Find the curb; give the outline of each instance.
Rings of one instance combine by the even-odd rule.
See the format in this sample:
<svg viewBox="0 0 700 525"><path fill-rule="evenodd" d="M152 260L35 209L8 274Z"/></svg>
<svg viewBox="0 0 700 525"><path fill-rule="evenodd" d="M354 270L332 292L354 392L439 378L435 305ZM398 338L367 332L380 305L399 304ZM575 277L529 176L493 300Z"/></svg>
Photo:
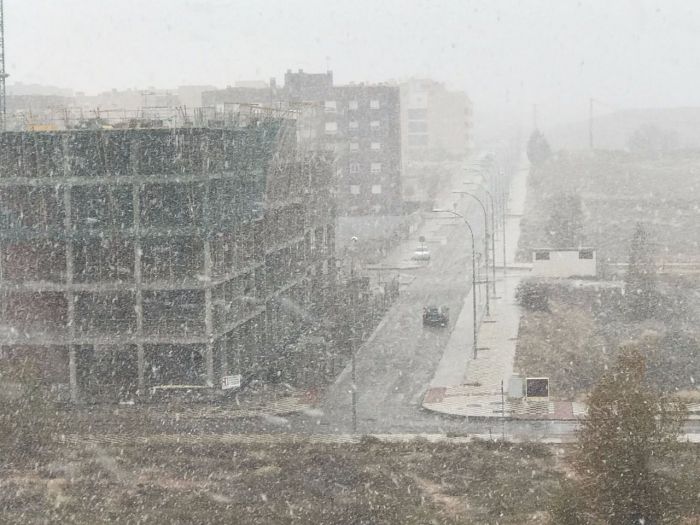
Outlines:
<svg viewBox="0 0 700 525"><path fill-rule="evenodd" d="M504 421L521 421L570 422L579 422L583 420L583 416L579 417L564 418L551 416L550 417L535 415L530 416L526 415L509 415L503 416L496 414L492 415L474 414L461 414L450 411L442 410L436 407L426 406L430 404L422 404L421 407L426 410L443 415L458 418L462 418L471 421L493 421L497 422Z"/></svg>

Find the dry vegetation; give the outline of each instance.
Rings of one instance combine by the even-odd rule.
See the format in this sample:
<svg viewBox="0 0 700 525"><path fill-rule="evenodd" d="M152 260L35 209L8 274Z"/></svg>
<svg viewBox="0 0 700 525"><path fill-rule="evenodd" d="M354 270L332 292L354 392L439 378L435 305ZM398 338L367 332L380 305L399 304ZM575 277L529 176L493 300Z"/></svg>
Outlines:
<svg viewBox="0 0 700 525"><path fill-rule="evenodd" d="M357 444L312 444L307 442L266 444L132 445L117 447L92 445L56 448L42 459L4 464L0 473L0 523L64 523L87 524L111 523L302 524L496 524L551 523L548 512L562 480L569 474L567 469L569 449L541 445L476 442L467 445L419 441L408 443L387 443L368 438ZM695 474L700 466L697 445L685 445L672 464L660 466L665 472L686 483L694 491L700 490ZM688 517L700 513L695 497L677 502Z"/></svg>
<svg viewBox="0 0 700 525"><path fill-rule="evenodd" d="M369 439L357 444L200 445L196 446L159 445L147 446L65 448L57 451L55 460L3 469L0 484L0 523L208 523L266 524L289 523L330 524L493 524L546 523L547 504L562 475L556 467L556 458L545 446L478 443L463 445L416 442L404 444L384 443Z"/></svg>
<svg viewBox="0 0 700 525"><path fill-rule="evenodd" d="M548 286L548 311L523 310L515 361L515 369L525 375L550 377L552 396L556 399L577 399L583 397L600 378L605 370L614 360L620 344L632 340L641 340L648 367L647 376L654 386L665 392L679 393L688 399L700 399L700 309L698 305L697 278L674 278L661 281L661 305L654 319L639 322L631 321L623 315L621 288L600 288L593 285L579 288L566 281Z"/></svg>

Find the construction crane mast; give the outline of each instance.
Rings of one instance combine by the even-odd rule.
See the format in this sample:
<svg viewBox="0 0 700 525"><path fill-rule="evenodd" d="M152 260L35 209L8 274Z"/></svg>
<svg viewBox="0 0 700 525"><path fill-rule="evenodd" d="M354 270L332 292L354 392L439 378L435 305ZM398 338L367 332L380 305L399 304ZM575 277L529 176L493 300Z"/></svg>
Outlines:
<svg viewBox="0 0 700 525"><path fill-rule="evenodd" d="M6 79L8 76L5 69L5 55L4 32L4 11L3 0L0 0L0 131L6 131Z"/></svg>

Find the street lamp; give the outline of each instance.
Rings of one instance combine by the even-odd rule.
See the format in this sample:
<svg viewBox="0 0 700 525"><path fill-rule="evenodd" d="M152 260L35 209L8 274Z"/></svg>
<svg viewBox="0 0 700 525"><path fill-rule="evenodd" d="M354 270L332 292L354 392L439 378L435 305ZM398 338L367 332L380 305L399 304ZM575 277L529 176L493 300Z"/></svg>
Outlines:
<svg viewBox="0 0 700 525"><path fill-rule="evenodd" d="M471 240L472 264L472 288L473 324L473 358L477 359L477 339L478 335L477 328L477 320L476 313L477 309L476 302L476 265L475 246L473 229L467 219L462 215L455 211L450 210L434 209L433 212L448 213L461 218L468 228L470 234Z"/></svg>
<svg viewBox="0 0 700 525"><path fill-rule="evenodd" d="M354 235L351 239L351 244L350 253L351 251L350 272L351 278L354 277L355 259L355 257L357 249L358 238Z"/></svg>
<svg viewBox="0 0 700 525"><path fill-rule="evenodd" d="M465 182L465 184L477 186L487 194L490 200L491 206L491 222L492 228L491 232L492 248L492 252L493 258L492 262L493 286L493 293L496 294L496 280L495 257L495 232L496 228L495 223L495 208L493 194L482 184L471 182ZM505 247L505 220L503 226L503 252L504 256L503 261L504 277L505 275L506 268Z"/></svg>
<svg viewBox="0 0 700 525"><path fill-rule="evenodd" d="M453 193L470 196L476 200L482 208L484 215L484 226L485 262L486 271L485 273L486 295L486 315L489 316L490 314L489 285L488 271L489 269L489 250L488 241L489 237L488 218L486 208L481 200L475 195L469 192L463 191L453 191ZM494 271L494 294L495 292L495 269Z"/></svg>

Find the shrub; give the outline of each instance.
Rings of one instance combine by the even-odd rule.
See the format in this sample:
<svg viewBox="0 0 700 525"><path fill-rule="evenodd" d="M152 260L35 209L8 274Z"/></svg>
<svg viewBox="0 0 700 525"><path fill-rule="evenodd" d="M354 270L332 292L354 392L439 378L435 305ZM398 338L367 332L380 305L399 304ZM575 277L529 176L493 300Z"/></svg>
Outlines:
<svg viewBox="0 0 700 525"><path fill-rule="evenodd" d="M531 311L549 311L549 301L550 289L548 285L542 281L528 280L524 280L519 285L516 291L516 299L519 305Z"/></svg>

